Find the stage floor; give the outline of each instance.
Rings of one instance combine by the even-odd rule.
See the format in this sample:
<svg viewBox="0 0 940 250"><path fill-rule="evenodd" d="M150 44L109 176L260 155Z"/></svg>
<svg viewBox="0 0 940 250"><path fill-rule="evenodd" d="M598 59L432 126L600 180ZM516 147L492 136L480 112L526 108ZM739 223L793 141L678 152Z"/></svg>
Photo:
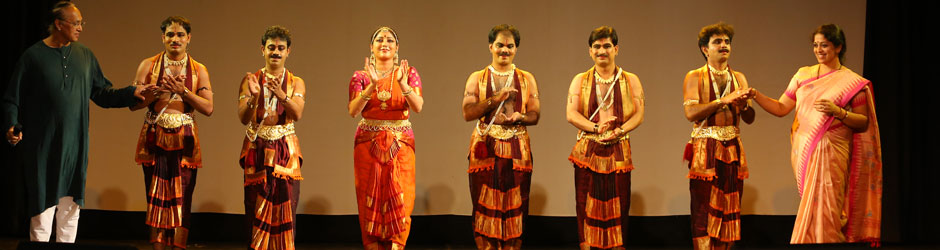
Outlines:
<svg viewBox="0 0 940 250"><path fill-rule="evenodd" d="M79 239L78 243L83 244L113 246L131 246L143 250L152 249L147 240L97 240L99 239L85 240ZM736 249L764 249L769 250L784 249L873 249L866 246L854 245L837 245L812 245L790 246L760 247L736 247ZM246 247L239 242L190 242L188 249L199 250L240 250ZM297 244L297 249L343 250L354 250L363 249L359 244L315 244L305 243L303 244ZM407 249L426 250L471 250L476 249L475 246L463 245L418 245L409 245ZM936 249L937 246L917 245L886 245L876 249L887 250L930 249ZM24 238L0 238L0 250L15 249L20 242L28 240ZM555 247L547 246L522 246L526 249L543 249L547 250L564 249L576 249L576 246L559 246ZM686 249L688 248L665 247L658 247L626 246L630 249L654 249L658 250L669 249Z"/></svg>

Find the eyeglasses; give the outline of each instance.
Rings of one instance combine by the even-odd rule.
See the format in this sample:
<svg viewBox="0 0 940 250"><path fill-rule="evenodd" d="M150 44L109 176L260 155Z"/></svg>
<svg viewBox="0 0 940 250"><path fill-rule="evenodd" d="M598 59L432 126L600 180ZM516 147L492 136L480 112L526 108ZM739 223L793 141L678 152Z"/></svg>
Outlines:
<svg viewBox="0 0 940 250"><path fill-rule="evenodd" d="M84 27L87 23L87 22L79 20L75 21L70 21L63 19L60 18L58 19L66 23L70 24L74 26L79 26Z"/></svg>

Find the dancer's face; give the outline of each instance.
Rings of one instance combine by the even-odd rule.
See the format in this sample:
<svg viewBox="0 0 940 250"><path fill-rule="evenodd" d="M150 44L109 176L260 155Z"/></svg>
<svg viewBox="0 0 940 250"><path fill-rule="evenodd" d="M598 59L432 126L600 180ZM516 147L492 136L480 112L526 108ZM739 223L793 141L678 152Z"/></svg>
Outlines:
<svg viewBox="0 0 940 250"><path fill-rule="evenodd" d="M508 65L512 64L517 48L512 33L506 31L498 34L493 43L489 44L489 49L491 53L493 58L493 62L500 65Z"/></svg>

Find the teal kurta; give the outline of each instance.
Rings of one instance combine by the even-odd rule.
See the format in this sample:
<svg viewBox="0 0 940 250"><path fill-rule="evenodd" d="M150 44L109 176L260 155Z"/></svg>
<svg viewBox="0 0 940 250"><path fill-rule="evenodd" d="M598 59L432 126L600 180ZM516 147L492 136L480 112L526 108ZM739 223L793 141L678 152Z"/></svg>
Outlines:
<svg viewBox="0 0 940 250"><path fill-rule="evenodd" d="M4 136L10 127L17 123L22 125L23 139L15 146L14 163L23 168L27 194L27 211L29 216L34 216L58 203L58 199L64 196L72 196L79 205L83 205L88 154L89 99L99 106L106 108L127 107L137 103L133 93L136 87L130 86L120 89L113 89L110 81L105 78L94 54L85 46L75 42L61 48L52 48L40 41L27 49L16 64L9 84L0 104L2 112L0 127Z"/></svg>

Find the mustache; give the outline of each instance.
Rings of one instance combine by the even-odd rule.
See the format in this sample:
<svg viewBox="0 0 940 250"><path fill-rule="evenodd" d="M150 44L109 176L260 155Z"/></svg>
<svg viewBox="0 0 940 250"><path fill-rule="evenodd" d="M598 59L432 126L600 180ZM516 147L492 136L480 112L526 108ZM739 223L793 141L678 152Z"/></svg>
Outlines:
<svg viewBox="0 0 940 250"><path fill-rule="evenodd" d="M273 54L269 57L274 58L280 59L283 57L279 54Z"/></svg>
<svg viewBox="0 0 940 250"><path fill-rule="evenodd" d="M511 56L511 54L509 53L498 53L499 56Z"/></svg>
<svg viewBox="0 0 940 250"><path fill-rule="evenodd" d="M719 49L719 52L730 52L730 50L728 49Z"/></svg>
<svg viewBox="0 0 940 250"><path fill-rule="evenodd" d="M597 57L609 57L609 54L596 54L598 55L594 55Z"/></svg>

